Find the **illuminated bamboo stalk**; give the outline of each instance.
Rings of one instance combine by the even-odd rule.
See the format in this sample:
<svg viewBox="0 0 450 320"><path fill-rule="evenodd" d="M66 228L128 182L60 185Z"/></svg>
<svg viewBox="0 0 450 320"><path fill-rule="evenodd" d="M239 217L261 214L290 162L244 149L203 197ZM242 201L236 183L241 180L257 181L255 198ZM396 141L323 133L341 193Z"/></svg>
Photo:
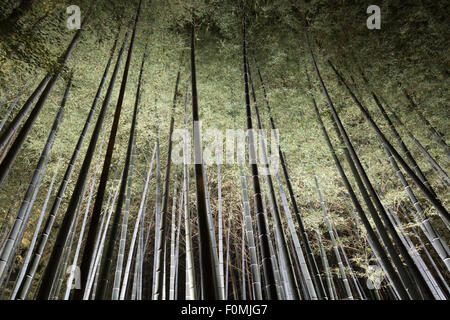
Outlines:
<svg viewBox="0 0 450 320"><path fill-rule="evenodd" d="M192 247L192 239L191 224L189 204L189 177L188 156L190 153L190 143L189 139L187 110L189 93L188 89L189 83L189 79L186 84L186 89L184 107L184 117L185 133L183 136L183 200L184 222L185 235L186 273L186 300L197 300L196 283L194 265L194 259Z"/></svg>
<svg viewBox="0 0 450 320"><path fill-rule="evenodd" d="M180 70L177 73L173 98L172 105L170 122L169 127L168 146L165 176L163 191L162 207L158 227L159 231L158 238L156 238L156 242L155 263L156 267L154 280L155 292L153 296L153 300L161 300L163 293L163 280L165 279L163 269L165 261L162 256L167 241L168 217L169 203L168 205L170 191L169 187L172 161L172 138L174 127L174 114L177 101L179 80L180 80Z"/></svg>
<svg viewBox="0 0 450 320"><path fill-rule="evenodd" d="M315 231L316 235L319 241L319 245L320 253L325 274L327 283L328 291L330 298L330 300L336 300L337 297L336 297L334 293L333 286L334 286L330 270L327 257L324 249L320 234L316 229Z"/></svg>
<svg viewBox="0 0 450 320"><path fill-rule="evenodd" d="M249 134L248 141L249 158L251 170L255 203L255 210L256 220L258 224L260 252L262 261L264 276L266 283L267 299L269 300L277 298L277 294L275 278L270 252L266 224L264 217L262 201L261 188L256 159L255 138L253 135L253 129L251 109L249 93L249 89L248 70L246 40L246 31L245 20L243 26L243 39L242 43L243 55L244 92L246 115L246 119L247 129Z"/></svg>
<svg viewBox="0 0 450 320"><path fill-rule="evenodd" d="M8 119L12 112L15 106L22 95L23 93L23 88L12 102L7 110L3 116L2 120L0 123L0 132L1 132Z"/></svg>
<svg viewBox="0 0 450 320"><path fill-rule="evenodd" d="M47 192L43 205L41 209L39 217L35 227L35 230L31 241L19 275L16 281L15 287L13 292L11 296L11 300L14 300L16 296L23 279L32 255L43 220L44 219L48 203L50 199L53 188L59 168L62 156L60 156L53 175L49 186Z"/></svg>
<svg viewBox="0 0 450 320"><path fill-rule="evenodd" d="M35 190L39 190L40 185L39 181L41 175L45 172L46 164L56 136L63 114L68 95L71 85L71 76L67 83L60 106L54 120L46 142L42 151L30 182L14 222L4 246L0 254L0 278L5 278L5 268L7 268L7 261L10 260L10 256L15 254L15 244L18 239L19 241L21 230L26 227L31 209L32 196Z"/></svg>
<svg viewBox="0 0 450 320"><path fill-rule="evenodd" d="M96 183L96 179L100 166L101 157L104 143L104 138L105 130L103 130L102 137L102 141L99 149L97 161L89 192L88 199L86 206L83 220L81 229L79 233L79 236L77 245L70 272L69 277L67 281L66 292L65 290L64 300L68 300L69 298L76 270L84 233L92 199L95 185Z"/></svg>
<svg viewBox="0 0 450 320"><path fill-rule="evenodd" d="M25 299L35 274L50 234L66 188L68 183L80 150L92 118L111 63L117 42L117 37L111 51L111 53L89 113L75 147L54 201L44 226L44 229L40 236L37 247L34 253L25 278L18 293L18 299ZM85 182L95 147L102 125L108 103L112 92L111 83L104 100L103 105L98 117L93 133L90 144L77 181L77 186L79 190ZM74 191L71 200L75 196L78 198L72 204L73 207L79 200L80 194ZM71 214L66 214L67 218L65 224L69 223L69 218ZM119 68L116 65L116 70ZM113 75L111 79L115 78Z"/></svg>
<svg viewBox="0 0 450 320"><path fill-rule="evenodd" d="M169 293L168 300L175 300L175 252L176 220L177 198L177 186L175 183L172 199L172 213L171 218L170 241L170 255L169 260L170 258L169 267Z"/></svg>
<svg viewBox="0 0 450 320"><path fill-rule="evenodd" d="M205 185L204 182L204 166L201 143L199 117L197 89L196 67L195 62L195 48L194 23L191 27L191 74L193 129L194 141L194 167L196 187L198 220L200 254L201 258L200 260L202 280L202 297L207 300L216 299L220 299L221 295L219 287L215 258L211 236L209 231L209 227Z"/></svg>
<svg viewBox="0 0 450 320"><path fill-rule="evenodd" d="M335 237L326 206L324 201L322 192L316 175L314 173L314 178L323 214L324 214L325 223L327 226L330 237L335 255L340 273L342 278L347 296L346 298L353 301L353 297L349 283L341 257L338 249L337 244Z"/></svg>
<svg viewBox="0 0 450 320"><path fill-rule="evenodd" d="M156 152L156 145L155 145L150 163L147 172L141 197L141 199L132 235L129 248L127 262L125 268L119 300L124 300L128 283L129 274L133 258L133 255L135 251L135 247L137 235L141 221L141 217L145 215L145 211L147 198L148 189L150 178L152 174L153 164L155 158Z"/></svg>
<svg viewBox="0 0 450 320"><path fill-rule="evenodd" d="M180 246L181 224L182 216L183 196L183 192L181 189L180 193L178 207L178 219L176 229L175 251L175 262L174 260L175 268L174 293L174 300L178 300L178 291L179 285L178 281L179 273L179 252Z"/></svg>
<svg viewBox="0 0 450 320"><path fill-rule="evenodd" d="M352 171L365 202L374 221L378 231L397 269L402 280L402 285L393 275L392 278L398 284L397 289L403 299L407 299L410 293L413 299L420 299L421 297L415 285L406 270L384 226L378 213L385 218L382 220L388 220L380 202L376 195L372 185L357 155L345 129L338 115L321 76L311 48L309 44L308 34L306 33L306 39L313 64L325 98L332 113L333 119L333 123L340 138L345 146L346 153L346 157L351 167ZM396 234L389 221L385 221L393 238ZM396 243L402 245L399 240L397 234ZM408 288L408 293L400 287L404 285L404 289ZM369 189L372 199L369 196L366 187ZM377 212L372 201L374 201L378 210ZM403 252L407 258L409 253Z"/></svg>
<svg viewBox="0 0 450 320"><path fill-rule="evenodd" d="M123 168L112 198L109 208L106 207L103 215L107 215L106 221L104 225L103 231L98 248L94 253L92 259L94 262L93 268L90 271L88 275L85 288L83 294L83 300L88 300L92 292L92 299L94 299L96 294L96 290L99 276L99 265L102 258L105 241L114 207L118 195L121 182L123 178Z"/></svg>
<svg viewBox="0 0 450 320"><path fill-rule="evenodd" d="M448 175L447 174L437 162L429 153L423 145L410 133L409 134L410 138L412 139L419 149L430 163L436 170L446 182L448 186L450 183L450 179Z"/></svg>
<svg viewBox="0 0 450 320"><path fill-rule="evenodd" d="M87 235L86 245L85 246L81 263L82 288L85 282L86 276L84 269L89 267L90 259L92 259L94 247L93 246L98 229L101 210L112 158L124 99L132 55L142 1L140 0L138 6L135 17L134 24L126 61L123 73L122 80L113 120L103 167L92 216ZM132 125L131 125L124 169L121 185L110 234L105 253L100 264L99 282L96 292L96 299L105 299L107 286L109 282L109 273L111 266L114 247L118 224L123 204L123 200L129 173L129 169L132 147L132 142L136 125L139 100L139 93L140 87L138 86L133 114Z"/></svg>
<svg viewBox="0 0 450 320"><path fill-rule="evenodd" d="M141 83L144 64L145 62L146 54L144 54L141 65L139 76L138 85L135 102L135 107L133 117L133 121L132 128L130 131L130 139L129 143L132 143L131 149L131 153L129 157L130 162L129 175L127 185L126 197L125 202L125 209L124 214L122 220L122 224L120 237L118 257L116 263L116 268L112 292L112 299L116 301L119 297L119 294L121 278L123 266L123 259L125 250L126 240L126 234L128 227L129 205L130 207L131 187L134 168L135 148L136 150L135 141L135 129L137 113L137 108L139 103ZM121 201L121 197L119 195L119 202Z"/></svg>
<svg viewBox="0 0 450 320"><path fill-rule="evenodd" d="M279 263L274 249L270 230L269 225L269 223L266 223L267 229L267 233L269 237L269 246L274 272L277 290L277 296L279 300L285 300L285 294L281 279L280 272ZM267 207L265 198L263 193L263 208L265 220L268 221L267 211Z"/></svg>
<svg viewBox="0 0 450 320"><path fill-rule="evenodd" d="M450 257L444 248L445 242L441 237L437 236L435 231L428 218L425 214L420 203L417 199L413 191L396 162L390 151L383 142L382 145L391 164L394 169L397 176L405 190L409 198L412 205L413 205L420 220L426 230L426 234L428 235L430 242L437 252L449 271L450 271Z"/></svg>
<svg viewBox="0 0 450 320"><path fill-rule="evenodd" d="M439 144L443 147L448 158L450 158L450 149L442 136L433 126L424 115L405 88L402 88L402 90L409 103L410 110L415 110L419 117L429 130L431 135L436 141Z"/></svg>

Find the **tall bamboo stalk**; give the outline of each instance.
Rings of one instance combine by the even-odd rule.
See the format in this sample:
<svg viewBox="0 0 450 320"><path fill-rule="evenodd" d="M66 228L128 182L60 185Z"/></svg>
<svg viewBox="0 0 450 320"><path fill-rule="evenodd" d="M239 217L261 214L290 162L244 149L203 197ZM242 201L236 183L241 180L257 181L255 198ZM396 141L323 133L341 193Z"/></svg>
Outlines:
<svg viewBox="0 0 450 320"><path fill-rule="evenodd" d="M241 188L242 192L243 220L243 227L245 231L246 236L246 240L248 248L248 252L250 257L250 270L252 282L251 281L252 287L255 293L255 300L262 300L262 289L261 284L262 284L257 253L256 249L253 226L250 211L250 206L248 184L247 178L244 173L243 168L242 159L238 153L238 159L240 176Z"/></svg>
<svg viewBox="0 0 450 320"><path fill-rule="evenodd" d="M132 35L122 79L121 86L109 140L107 152L105 158L102 174L92 217L82 261L81 267L88 266L94 249L92 245L98 229L98 224L111 161L112 157L124 98L132 54L142 0L141 0L138 6ZM107 246L100 265L99 282L96 293L96 299L105 299L107 295L106 291L109 281L109 276L112 265L113 255L119 223L125 196L128 179L130 172L130 168L137 117L139 103L140 87L140 79L139 81L136 96L125 161L124 170L110 234L107 242ZM143 68L143 64L141 64L140 78L141 80ZM117 298L118 292L116 290L113 297Z"/></svg>
<svg viewBox="0 0 450 320"><path fill-rule="evenodd" d="M135 152L135 137L136 133L135 132L140 95L143 71L146 57L146 53L144 53L141 64L136 95L132 121L130 130L129 143L126 156L125 177L128 181L123 180L120 191L116 211L113 222L113 226L110 237L108 251L107 271L109 272L112 261L112 251L115 245L116 240L115 240L118 230L119 221L122 209L125 196L125 210L123 214L118 253L112 291L112 300L118 300L120 291L120 286L122 274L124 257L126 242L126 236L128 228L128 221L130 202L134 166Z"/></svg>
<svg viewBox="0 0 450 320"><path fill-rule="evenodd" d="M263 207L264 217L266 221L267 232L269 240L269 247L273 266L277 290L277 296L279 300L285 300L285 294L284 289L282 283L280 272L279 262L275 253L275 252L271 235L270 228L268 221L267 208L265 198L263 193Z"/></svg>
<svg viewBox="0 0 450 320"><path fill-rule="evenodd" d="M338 136L341 137L345 144L346 148L349 152L352 159L348 157L347 158L351 167L355 165L358 171L352 169L352 172L357 182L359 188L368 207L374 221L385 245L398 270L403 283L407 287L411 294L413 299L420 299L421 297L415 285L409 276L393 245L381 220L377 213L364 185L368 188L373 200L377 206L379 213L386 219L386 214L368 178L362 165L359 160L339 117L322 79L313 54L309 44L309 40L306 32L306 38L314 67L325 97L331 110L334 121L333 122L338 129ZM391 235L395 238L396 233L389 221L387 221L387 226L390 227ZM365 181L363 185L361 178ZM406 252L406 260L408 256Z"/></svg>
<svg viewBox="0 0 450 320"><path fill-rule="evenodd" d="M405 246L411 254L413 259L417 266L428 287L436 300L441 300L443 297L445 300L443 293L440 289L431 273L418 252L416 247L411 240L407 233L399 232L399 235ZM381 198L384 199L385 203L386 210L392 223L398 230L402 230L402 223L395 212L392 207L386 199L380 187L377 188L379 189L378 193Z"/></svg>
<svg viewBox="0 0 450 320"><path fill-rule="evenodd" d="M414 101L411 96L405 88L402 88L402 90L409 103L410 109L411 110L415 110L419 117L429 130L431 135L437 142L439 144L443 147L448 158L450 158L450 149L442 136L433 126L424 115L420 109L418 107Z"/></svg>
<svg viewBox="0 0 450 320"><path fill-rule="evenodd" d="M321 257L324 270L326 277L328 291L330 299L331 300L336 300L337 298L333 289L333 281L330 270L327 257L324 249L320 234L316 229L315 232L318 239L320 252Z"/></svg>
<svg viewBox="0 0 450 320"><path fill-rule="evenodd" d="M80 150L92 118L109 70L117 42L118 34L111 51L111 53L89 113L75 147L54 201L38 242L38 245L34 253L24 281L19 291L18 299L25 299L32 282L52 228L64 194ZM95 126L84 162L77 181L76 188L81 189L81 186L84 185L97 140L101 129L110 97L112 92L112 88L118 68L117 64L107 92ZM72 206L79 202L80 195L75 190L69 202ZM66 215L69 219L71 214L67 211Z"/></svg>
<svg viewBox="0 0 450 320"><path fill-rule="evenodd" d="M373 245L375 253L382 261L381 262L385 267L386 271L392 280L394 285L402 298L407 298L408 296L399 278L391 264L383 248L378 240L374 231L357 197L347 177L337 156L329 137L319 112L315 99L312 96L311 98L317 118L322 130L323 135L331 153L335 164L343 181L346 188L367 233L367 235ZM344 153L360 190L366 202L370 204L371 203L367 200L368 196L363 186L355 166L350 156L348 149L344 145ZM311 89L308 73L306 73L310 89ZM336 129L339 138L343 138L339 133L337 128ZM372 208L368 205L369 210Z"/></svg>
<svg viewBox="0 0 450 320"><path fill-rule="evenodd" d="M450 272L450 257L448 253L445 249L446 243L441 237L437 236L435 231L433 227L430 223L428 218L426 217L421 205L403 174L396 162L389 149L382 142L382 145L391 164L394 169L397 176L405 190L420 219L429 236L430 242L433 246L444 263Z"/></svg>
<svg viewBox="0 0 450 320"><path fill-rule="evenodd" d="M223 224L222 201L222 197L221 174L221 168L220 161L221 160L217 159L217 175L218 205L218 254L219 274L220 282L222 293L223 298L225 297L224 278L224 268L223 245Z"/></svg>
<svg viewBox="0 0 450 320"><path fill-rule="evenodd" d="M424 193L433 204L440 214L444 221L450 222L450 216L437 198L433 196L432 192L428 190L426 186L419 179L385 137L372 119L367 109L361 104L343 78L328 59L329 64L339 79L344 85L354 101L368 122L376 132L378 137L386 147L395 157L397 159L408 174ZM417 267L401 240L376 194L375 190L367 178L367 182L366 185L386 227L389 231L406 264L410 270L413 277L416 281L417 289L411 289L411 294L417 297L415 298L419 298L417 288L421 290L425 299L431 299L432 295L427 286ZM365 179L365 174L363 174L363 178ZM410 287L414 288L414 284Z"/></svg>
<svg viewBox="0 0 450 320"><path fill-rule="evenodd" d="M419 140L414 137L410 132L409 134L410 138L411 138L419 149L430 163L437 171L446 182L448 186L449 184L450 186L450 179L446 172L444 170L437 162L429 153L426 149L419 141Z"/></svg>
<svg viewBox="0 0 450 320"><path fill-rule="evenodd" d="M93 254L93 262L92 267L89 271L86 283L86 286L83 290L83 300L87 300L92 293L91 299L95 299L96 291L99 275L100 270L99 266L102 258L104 246L111 218L116 201L123 176L124 169L122 169L116 188L113 192L113 196L110 203L106 206L104 211L103 216L106 216L106 221L103 228L101 228L99 235L101 234L98 245L96 245L96 249Z"/></svg>
<svg viewBox="0 0 450 320"><path fill-rule="evenodd" d="M225 268L224 279L225 277L225 291L224 298L225 300L229 300L229 290L228 292L229 284L229 275L230 255L230 236L231 230L229 225L228 224L227 232L226 249Z"/></svg>
<svg viewBox="0 0 450 320"><path fill-rule="evenodd" d="M95 148L98 138L106 113L114 86L117 74L125 46L127 35L125 35L108 88L98 117L82 166L65 214L61 223L54 246L51 253L49 263L46 268L43 275L40 288L38 292L38 298L43 299L47 298L50 290L50 286L54 276L57 262L60 260L67 235L77 207L80 200L82 191L86 182L87 177L94 153ZM82 289L75 291L74 298L81 299L81 291L84 290L87 277L86 274L89 269L87 265L80 268ZM44 237L42 241L42 251L49 235L44 233ZM59 207L61 198L53 205ZM54 218L49 223L50 230L53 224ZM70 175L69 168L67 169L65 177ZM68 184L68 179L63 181L64 184ZM75 151L72 160L76 152L78 155L78 151ZM37 264L32 268L37 268ZM33 274L34 275L36 269L34 269ZM64 187L59 190L66 189Z"/></svg>
<svg viewBox="0 0 450 320"><path fill-rule="evenodd" d="M154 280L156 276L157 261L156 260L157 240L159 236L159 232L160 230L159 226L161 207L161 178L160 159L159 136L159 129L157 126L156 130L157 134L156 139L156 179L155 212L154 216L155 220L154 237L155 241L154 242L154 252L153 256L154 256L153 266L152 281L152 298L154 297L156 290L155 284L156 284Z"/></svg>
<svg viewBox="0 0 450 320"><path fill-rule="evenodd" d="M372 96L378 108L379 109L388 125L391 132L394 138L396 139L397 143L401 148L406 156L407 160L409 161L411 165L413 170L423 183L436 198L436 194L422 171L409 150L405 144L402 139L390 118L386 112L378 97L374 92L369 83L369 82L361 68L358 65L361 75L367 87L369 88L371 96Z"/></svg>
<svg viewBox="0 0 450 320"><path fill-rule="evenodd" d="M155 255L156 255L156 277L154 278L155 286L155 292L154 299L159 301L162 297L163 281L163 274L162 270L163 264L162 254L163 250L163 245L166 241L166 232L168 228L168 217L167 219L168 211L169 190L172 156L172 136L174 128L174 115L178 93L178 88L180 77L180 71L178 71L176 78L171 115L169 131L167 157L163 195L162 208L159 223L159 234L157 240L156 238L157 243Z"/></svg>
<svg viewBox="0 0 450 320"><path fill-rule="evenodd" d="M355 103L363 114L370 126L373 128L377 135L383 142L399 163L421 191L433 205L440 215L444 222L448 225L450 225L450 215L438 198L434 196L432 192L425 186L419 178L408 165L399 154L386 138L373 120L366 108L365 108L353 93L349 86L347 84L342 76L335 68L332 63L328 60L329 65L335 73L339 80L346 88ZM378 201L375 200L375 204L377 205ZM409 258L404 258L407 260Z"/></svg>
<svg viewBox="0 0 450 320"><path fill-rule="evenodd" d="M249 157L252 179L255 203L255 212L258 225L260 243L260 249L262 261L264 276L266 282L267 296L267 300L277 299L277 295L275 277L270 252L266 224L264 217L260 182L259 178L255 146L255 139L253 135L253 130L249 91L249 83L247 65L246 31L245 20L243 26L243 62L244 84L244 93L246 112L246 120L248 132L249 133L248 140Z"/></svg>
<svg viewBox="0 0 450 320"><path fill-rule="evenodd" d="M175 254L176 220L177 198L177 186L175 183L172 199L172 212L170 224L171 224L170 235L170 253L169 260L170 258L169 265L169 291L168 300L174 300L175 298Z"/></svg>
<svg viewBox="0 0 450 320"><path fill-rule="evenodd" d="M174 300L178 300L179 292L178 294L179 282L179 277L180 271L179 273L180 267L179 268L180 252L180 247L181 229L181 225L183 206L183 192L181 188L179 199L178 208L178 217L176 229L175 251L175 256L174 267L175 271L174 288Z"/></svg>
<svg viewBox="0 0 450 320"><path fill-rule="evenodd" d="M125 207L123 215L122 220L118 253L117 257L116 266L112 291L112 300L118 300L119 298L121 277L122 277L124 254L125 256L126 238L128 227L128 223L130 207L131 192L133 179L134 167L136 148L135 141L135 137L133 137L133 144L131 158L130 162L129 175L126 189Z"/></svg>
<svg viewBox="0 0 450 320"><path fill-rule="evenodd" d="M16 97L12 102L3 116L2 120L0 123L0 132L1 132L9 117L15 107L15 106L22 95L23 94L23 90L22 88Z"/></svg>
<svg viewBox="0 0 450 320"><path fill-rule="evenodd" d="M267 150L262 131L262 124L260 119L255 90L254 89L251 74L250 67L247 60L247 66L248 78L251 89L258 128L261 132L258 135L260 138L259 148L262 153L263 161L263 171L265 178L269 195L270 202L273 213L274 224L280 237L280 247L283 252L283 256L287 257L280 262L286 265L284 267L286 273L288 284L294 300L299 298L298 288L293 269L293 264L288 253L286 238L282 226L281 218L275 192L273 184L272 175L267 154ZM309 274L307 268L306 270ZM313 295L315 296L315 291Z"/></svg>
<svg viewBox="0 0 450 320"><path fill-rule="evenodd" d="M153 150L152 156L147 172L141 197L141 199L132 235L129 248L127 262L125 267L124 276L122 281L122 285L119 299L124 301L127 286L128 282L129 274L133 257L137 235L139 229L139 225L141 222L141 216L145 215L145 211L148 189L150 179L152 172L154 159L156 154L156 144Z"/></svg>
<svg viewBox="0 0 450 320"><path fill-rule="evenodd" d="M24 104L7 126L2 132L0 136L0 152L4 152L14 135L17 131L26 115L34 104L37 101L49 82L51 78L51 74L47 73L30 96L27 99Z"/></svg>
<svg viewBox="0 0 450 320"><path fill-rule="evenodd" d="M309 270L313 280L315 289L318 299L325 299L325 290L322 283L314 257L302 219L300 215L297 203L288 171L286 162L283 154L280 145L278 145L279 157L282 167L288 191L292 204L295 216L300 230L300 234L304 245L306 253L306 260ZM276 127L267 95L265 84L263 80L262 75L258 66L255 58L255 62L259 78L263 92L263 96L266 103L267 108L272 129L276 131Z"/></svg>
<svg viewBox="0 0 450 320"><path fill-rule="evenodd" d="M97 161L93 175L91 181L88 198L81 228L79 232L79 236L70 272L69 277L67 281L66 289L64 297L64 300L68 300L69 298L76 270L77 263L81 248L84 232L86 225L87 219L89 214L91 203L96 182L97 175L99 170L102 152L104 141L104 135L105 131L103 129L102 140L98 154Z"/></svg>
<svg viewBox="0 0 450 320"><path fill-rule="evenodd" d="M244 205L242 209L243 213L243 217L241 227L242 231L241 246L241 299L243 300L247 300L246 287L246 277L245 248L245 236L246 232L245 230Z"/></svg>
<svg viewBox="0 0 450 320"><path fill-rule="evenodd" d="M314 173L314 178L320 202L324 216L325 222L327 226L332 244L335 255L340 273L342 278L347 296L347 299L353 300L353 297L349 283L344 267L341 256L338 249L336 239L334 234L332 225L330 221L326 207L321 189L316 175Z"/></svg>
<svg viewBox="0 0 450 320"><path fill-rule="evenodd" d="M184 221L185 236L186 274L185 278L186 280L186 300L197 300L196 282L194 266L194 262L191 225L189 202L189 175L188 156L190 149L190 143L188 146L188 118L187 105L189 92L188 89L190 77L186 84L186 89L184 107L184 117L185 135L183 135L183 199Z"/></svg>
<svg viewBox="0 0 450 320"><path fill-rule="evenodd" d="M212 241L208 226L207 207L204 181L203 160L201 143L199 117L198 106L197 87L195 58L194 23L191 27L191 76L192 98L193 129L194 135L194 168L196 180L197 209L198 215L198 225L200 241L201 269L202 278L203 298L207 300L216 299L220 298L219 285L217 282L217 272L215 264L214 252L212 248Z"/></svg>
<svg viewBox="0 0 450 320"><path fill-rule="evenodd" d="M6 263L10 258L10 256L15 254L15 244L22 230L26 227L31 209L30 205L32 206L31 202L32 196L35 190L39 190L40 183L38 181L45 170L46 164L56 136L59 126L61 122L72 81L71 75L68 81L59 107L46 142L42 151L29 185L22 202L17 215L9 233L7 240L0 254L0 278L4 278L5 274Z"/></svg>
<svg viewBox="0 0 450 320"><path fill-rule="evenodd" d="M36 224L34 232L25 258L15 285L14 290L11 296L11 300L14 300L16 296L19 289L21 283L24 277L29 263L39 234L40 228L44 219L47 208L53 189L53 188L59 168L62 156L60 156L53 175L49 186L47 192L44 202L42 206L38 220Z"/></svg>

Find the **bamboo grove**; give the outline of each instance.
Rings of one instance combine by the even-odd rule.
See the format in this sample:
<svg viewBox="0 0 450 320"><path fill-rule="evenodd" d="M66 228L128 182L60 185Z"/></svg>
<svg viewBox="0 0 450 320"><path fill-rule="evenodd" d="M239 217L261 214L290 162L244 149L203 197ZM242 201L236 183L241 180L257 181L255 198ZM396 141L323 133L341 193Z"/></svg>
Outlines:
<svg viewBox="0 0 450 320"><path fill-rule="evenodd" d="M387 3L382 30L370 31L365 26L364 6L353 4L335 8L316 1L127 1L80 1L81 14L80 29L67 29L66 1L21 1L10 1L2 7L0 38L0 296L2 300L445 300L450 299L450 217L448 212L450 151L445 135L448 124L448 74L438 67L449 60L442 52L447 34L441 26L443 0L412 6L420 33L412 35L407 23L409 13L401 11L410 4Z"/></svg>

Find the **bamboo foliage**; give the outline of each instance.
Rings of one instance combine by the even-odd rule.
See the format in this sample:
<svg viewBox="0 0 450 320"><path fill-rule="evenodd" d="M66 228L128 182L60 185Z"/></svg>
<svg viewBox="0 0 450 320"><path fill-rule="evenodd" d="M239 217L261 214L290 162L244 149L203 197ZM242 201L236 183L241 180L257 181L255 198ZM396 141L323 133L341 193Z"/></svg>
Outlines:
<svg viewBox="0 0 450 320"><path fill-rule="evenodd" d="M62 56L59 58L57 71L51 75L46 75L36 90L36 94L33 98L31 97L28 105L24 105L22 113L10 130L6 130L0 139L1 146L1 150L12 135L19 124L23 119L28 110L31 106L34 99L39 95L39 98L36 103L28 118L25 122L5 157L0 164L0 186L3 184L8 174L14 163L17 156L31 129L44 105L60 74L64 66L68 60L80 37L83 29L89 20L90 15L95 5L95 1L91 6L81 25L81 28L77 31L69 45ZM45 88L42 84L46 83Z"/></svg>
<svg viewBox="0 0 450 320"><path fill-rule="evenodd" d="M65 18L46 5L36 3L31 14L13 9L13 1L4 7L13 13L0 23L8 28L1 32L0 80L4 79L0 104L0 298L15 300L231 300L450 300L450 249L447 243L450 220L446 207L450 182L446 167L450 152L442 131L446 111L438 110L446 96L435 76L440 69L423 60L431 75L419 75L413 64L403 66L401 50L395 58L384 56L386 64L358 64L353 51L359 35L345 29L346 41L330 32L323 16L317 13L334 5L310 3L305 7L290 2L273 6L246 3L215 5L211 3L168 4L138 0L132 7L111 3L98 12L95 0L83 14L82 28L57 35L57 42L43 43L50 36L56 35L57 25L44 20L50 15L62 23ZM382 41L374 47L369 42L364 58L378 58L375 47L388 49ZM292 38L299 24L306 40ZM58 45L66 36L68 44L60 55ZM189 48L189 65L183 64L186 44ZM309 36L313 29L318 34L313 48ZM242 27L239 47L233 34ZM182 105L180 80L184 89L184 110L177 107ZM114 110L108 110L111 99L117 99ZM395 113L385 100L395 101ZM215 140L202 142L204 133ZM63 98L55 96L55 85L61 92ZM396 30L392 18L383 18ZM309 79L308 69L314 70L315 78ZM357 11L356 4L344 5L352 10ZM241 55L240 69L234 57ZM328 10L333 20L340 15ZM17 31L5 24L10 19ZM72 67L77 76L72 83ZM129 26L120 32L125 20ZM82 145L90 133L88 145ZM42 22L43 32L36 32Z"/></svg>

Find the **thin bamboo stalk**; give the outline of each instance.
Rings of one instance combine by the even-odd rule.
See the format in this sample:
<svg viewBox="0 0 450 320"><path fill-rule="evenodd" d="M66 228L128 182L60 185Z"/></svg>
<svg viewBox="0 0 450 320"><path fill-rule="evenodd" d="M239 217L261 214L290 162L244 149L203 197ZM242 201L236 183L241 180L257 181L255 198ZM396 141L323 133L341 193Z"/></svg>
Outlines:
<svg viewBox="0 0 450 320"><path fill-rule="evenodd" d="M128 279L132 261L134 252L137 235L139 229L139 225L141 222L141 216L145 216L145 211L148 189L150 178L152 174L153 164L155 158L156 152L156 145L155 145L152 156L147 173L141 197L139 208L134 227L132 236L131 238L127 261L125 268L119 300L124 300L128 283Z"/></svg>
<svg viewBox="0 0 450 320"><path fill-rule="evenodd" d="M340 273L344 284L345 290L347 295L346 298L353 301L353 297L349 283L341 257L338 249L337 244L333 230L328 213L320 186L316 175L314 173L314 178L323 214L324 214L325 223L327 226L330 237L335 255Z"/></svg>

